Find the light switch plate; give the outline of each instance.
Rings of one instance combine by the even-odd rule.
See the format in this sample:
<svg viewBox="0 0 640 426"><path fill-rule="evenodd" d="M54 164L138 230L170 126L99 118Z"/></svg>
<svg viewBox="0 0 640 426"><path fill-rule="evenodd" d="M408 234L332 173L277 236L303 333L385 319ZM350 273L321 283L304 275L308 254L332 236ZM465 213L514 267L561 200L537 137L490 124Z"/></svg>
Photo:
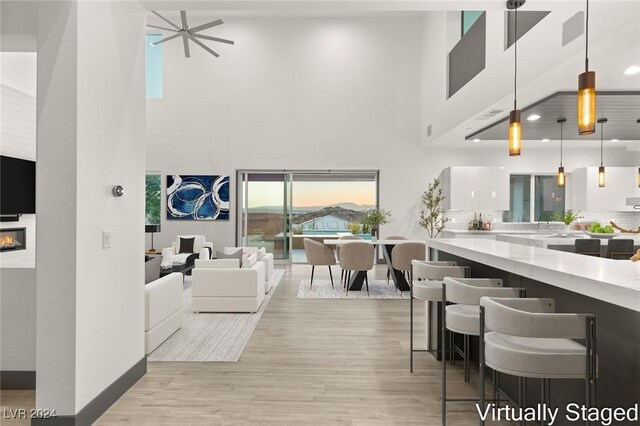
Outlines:
<svg viewBox="0 0 640 426"><path fill-rule="evenodd" d="M103 239L102 237L103 245L103 249L111 248L111 231L103 231Z"/></svg>

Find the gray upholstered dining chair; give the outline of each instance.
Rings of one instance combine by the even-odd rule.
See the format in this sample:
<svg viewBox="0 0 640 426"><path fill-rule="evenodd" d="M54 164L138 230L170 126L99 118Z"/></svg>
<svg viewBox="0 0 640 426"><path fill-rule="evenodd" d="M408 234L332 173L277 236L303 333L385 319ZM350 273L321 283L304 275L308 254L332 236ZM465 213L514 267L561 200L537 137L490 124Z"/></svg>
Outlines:
<svg viewBox="0 0 640 426"><path fill-rule="evenodd" d="M483 410L485 406L484 391L484 371L485 365L493 370L496 374L505 373L519 378L520 396L519 406L522 411L526 406L526 378L542 379L542 403L549 407L550 401L550 379L578 379L585 380L586 400L586 409L596 406L596 384L598 369L598 364L596 345L596 316L589 314L555 313L555 303L553 299L531 299L482 297L480 303L480 335L479 356L480 378L479 386L480 392L479 410Z"/></svg>
<svg viewBox="0 0 640 426"><path fill-rule="evenodd" d="M349 289L348 282L351 277L351 273L365 272L365 281L368 295L369 294L368 277L368 271L374 268L374 247L371 243L362 241L356 241L342 245L340 252L340 262L342 267L347 273L347 284L345 285L347 294Z"/></svg>
<svg viewBox="0 0 640 426"><path fill-rule="evenodd" d="M410 282L410 372L413 373L413 358L414 352L432 352L431 344L432 321L431 316L432 302L440 301L442 297L442 281L445 277L464 278L470 276L470 268L467 266L457 266L456 261L435 261L411 260ZM414 344L413 340L414 332L414 299L425 300L425 315L427 319L427 326L426 331L427 345L426 349L414 349Z"/></svg>
<svg viewBox="0 0 640 426"><path fill-rule="evenodd" d="M334 286L332 275L331 265L336 265L336 257L333 249L321 243L305 237L303 241L308 264L312 265L310 289L312 287L315 268L315 266L328 266L332 287Z"/></svg>
<svg viewBox="0 0 640 426"><path fill-rule="evenodd" d="M401 271L403 275L407 274L410 272L413 260L425 260L426 256L426 247L425 243L417 242L404 242L394 246L391 252L391 268ZM400 286L400 290L402 294L402 290ZM390 267L387 272L390 272Z"/></svg>
<svg viewBox="0 0 640 426"><path fill-rule="evenodd" d="M634 254L634 239L627 239L615 238L609 240L607 244L607 258L614 259L622 259L627 260L631 258Z"/></svg>
<svg viewBox="0 0 640 426"><path fill-rule="evenodd" d="M482 296L511 298L526 297L526 288L505 288L501 279L475 278L460 278L444 277L442 288L441 347L444 353L448 333L449 335L449 355L453 361L456 352L463 357L464 365L464 382L470 382L470 336L480 336L480 303ZM446 359L443 355L441 364L442 370L442 425L446 425L446 407L447 401L472 401L476 402L480 399L471 400L465 399L447 399ZM453 333L463 334L463 350L459 349L453 342Z"/></svg>
<svg viewBox="0 0 640 426"><path fill-rule="evenodd" d="M363 240L363 238L359 236L353 235L344 235L339 237L338 236L338 240ZM346 276L345 269L343 269L341 264L341 284L343 281L346 288ZM336 245L336 253L339 263L340 261L340 245Z"/></svg>
<svg viewBox="0 0 640 426"><path fill-rule="evenodd" d="M407 240L407 238L403 236L397 235L392 235L385 238L387 240ZM386 274L387 284L389 284L391 271L388 268Z"/></svg>

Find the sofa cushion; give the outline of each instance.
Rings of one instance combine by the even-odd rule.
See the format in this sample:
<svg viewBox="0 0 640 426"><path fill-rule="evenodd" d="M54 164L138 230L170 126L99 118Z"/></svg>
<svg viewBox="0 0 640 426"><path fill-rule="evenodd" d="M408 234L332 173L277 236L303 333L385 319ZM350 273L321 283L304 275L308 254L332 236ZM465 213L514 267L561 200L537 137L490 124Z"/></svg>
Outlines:
<svg viewBox="0 0 640 426"><path fill-rule="evenodd" d="M203 268L216 269L220 268L225 269L239 269L240 267L239 263L239 259L221 259L201 260L199 259L195 261L195 268Z"/></svg>
<svg viewBox="0 0 640 426"><path fill-rule="evenodd" d="M240 265L242 265L243 261L243 254L241 249L233 253L229 253L218 251L217 252L217 256L216 254L217 259L236 259L238 260Z"/></svg>
<svg viewBox="0 0 640 426"><path fill-rule="evenodd" d="M145 263L145 285L159 278L160 274L160 268L162 260L162 257L158 256L151 256Z"/></svg>
<svg viewBox="0 0 640 426"><path fill-rule="evenodd" d="M181 252L180 242L181 238L192 238L194 239L192 251L189 253L199 253L205 245L205 239L204 235L178 235L176 239L176 252Z"/></svg>
<svg viewBox="0 0 640 426"><path fill-rule="evenodd" d="M195 237L188 238L182 237L180 237L180 241L178 253L194 253L194 243Z"/></svg>
<svg viewBox="0 0 640 426"><path fill-rule="evenodd" d="M254 266L257 261L257 255L255 254L243 254L242 268L250 268Z"/></svg>
<svg viewBox="0 0 640 426"><path fill-rule="evenodd" d="M262 247L256 251L257 257L258 260L262 259L263 256L267 254L266 248Z"/></svg>
<svg viewBox="0 0 640 426"><path fill-rule="evenodd" d="M174 255L171 258L173 267L174 266L178 266L185 265L190 255L191 257L191 253L181 253Z"/></svg>

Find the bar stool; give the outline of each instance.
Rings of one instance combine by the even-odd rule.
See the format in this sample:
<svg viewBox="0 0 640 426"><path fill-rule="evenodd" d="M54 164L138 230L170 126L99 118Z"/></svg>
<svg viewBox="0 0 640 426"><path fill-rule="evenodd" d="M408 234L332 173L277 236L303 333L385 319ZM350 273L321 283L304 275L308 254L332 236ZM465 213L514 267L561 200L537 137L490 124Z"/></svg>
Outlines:
<svg viewBox="0 0 640 426"><path fill-rule="evenodd" d="M363 238L359 236L351 235L344 235L339 237L338 236L338 240L363 240ZM345 281L344 282L345 288L346 286L346 276L345 269L343 269L341 264L341 282ZM336 245L336 257L338 258L338 262L340 262L340 244Z"/></svg>
<svg viewBox="0 0 640 426"><path fill-rule="evenodd" d="M622 259L627 260L634 255L634 239L620 239L616 238L608 241L607 246L607 258L614 259Z"/></svg>
<svg viewBox="0 0 640 426"><path fill-rule="evenodd" d="M446 276L461 278L468 277L470 268L467 266L457 266L457 263L452 261L434 261L412 260L411 264L410 281L410 372L413 373L413 356L414 352L432 352L431 345L431 332L432 326L431 313L432 303L441 300L442 296L442 281ZM414 299L425 300L425 313L427 320L427 348L418 350L414 349L413 338L414 334L413 330L414 326ZM444 360L444 349L441 356Z"/></svg>
<svg viewBox="0 0 640 426"><path fill-rule="evenodd" d="M385 238L385 239L390 240L407 240L407 238L403 236L396 235L392 235ZM389 284L391 271L388 267L387 270L386 275L387 283L388 284Z"/></svg>
<svg viewBox="0 0 640 426"><path fill-rule="evenodd" d="M526 288L505 288L501 279L471 278L457 278L445 277L442 286L442 345L443 351L446 344L446 334L450 332L450 343L453 339L452 332L464 335L464 347L462 351L454 344L450 344L449 354L452 358L455 352L463 356L464 362L464 380L468 383L470 376L469 337L480 335L480 301L483 296L513 298L526 296ZM446 363L443 357L442 364L442 426L446 425L446 401L479 401L467 399L457 398L447 399L446 386Z"/></svg>
<svg viewBox="0 0 640 426"><path fill-rule="evenodd" d="M601 243L600 239L594 238L587 239L575 239L575 252L578 254L600 257L600 251Z"/></svg>
<svg viewBox="0 0 640 426"><path fill-rule="evenodd" d="M485 408L484 391L484 369L485 365L494 371L520 377L520 409L526 407L526 381L523 389L523 379L530 378L542 379L542 402L548 405L550 397L549 380L554 379L585 379L586 404L587 408L596 406L597 355L596 348L596 316L591 314L555 313L555 303L553 299L523 299L482 297L480 303L480 410ZM584 345L574 340L584 340Z"/></svg>

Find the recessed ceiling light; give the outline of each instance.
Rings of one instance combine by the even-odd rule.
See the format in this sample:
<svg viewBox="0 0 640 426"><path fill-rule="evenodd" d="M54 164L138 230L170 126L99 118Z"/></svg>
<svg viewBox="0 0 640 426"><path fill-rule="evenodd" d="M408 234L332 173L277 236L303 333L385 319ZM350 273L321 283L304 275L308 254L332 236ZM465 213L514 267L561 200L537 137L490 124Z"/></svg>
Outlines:
<svg viewBox="0 0 640 426"><path fill-rule="evenodd" d="M625 75L634 75L640 73L640 66L629 66L624 72Z"/></svg>
<svg viewBox="0 0 640 426"><path fill-rule="evenodd" d="M546 143L550 141L550 139L546 138L545 138L541 140L543 141L541 142Z"/></svg>
<svg viewBox="0 0 640 426"><path fill-rule="evenodd" d="M535 121L541 118L541 116L537 114L532 114L527 117L528 122L529 121Z"/></svg>
<svg viewBox="0 0 640 426"><path fill-rule="evenodd" d="M619 142L619 139L613 138L615 139L611 139L611 142Z"/></svg>
<svg viewBox="0 0 640 426"><path fill-rule="evenodd" d="M481 140L477 138L473 139L474 144L475 143L477 143Z"/></svg>

